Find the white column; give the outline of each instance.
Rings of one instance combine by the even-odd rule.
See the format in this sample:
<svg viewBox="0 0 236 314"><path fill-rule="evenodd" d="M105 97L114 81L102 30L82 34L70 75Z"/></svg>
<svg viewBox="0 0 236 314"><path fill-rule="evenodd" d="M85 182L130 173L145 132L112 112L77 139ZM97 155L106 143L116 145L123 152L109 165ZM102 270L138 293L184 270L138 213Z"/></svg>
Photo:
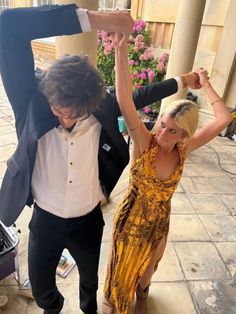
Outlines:
<svg viewBox="0 0 236 314"><path fill-rule="evenodd" d="M78 55L80 54L84 54L88 55L88 60L89 58L90 63L96 66L97 60L97 35L96 31L92 31L87 33L75 35L67 36L61 36L56 38L56 58L59 58L65 54L74 54ZM98 0L79 0L75 1L65 0L57 0L56 3L59 4L67 4L74 3L78 5L78 7L84 8L92 10L98 10Z"/></svg>
<svg viewBox="0 0 236 314"><path fill-rule="evenodd" d="M223 31L219 48L216 54L215 61L213 66L211 75L210 79L214 87L219 95L223 97L225 96L229 86L232 94L233 83L236 85L235 74L232 78L231 76L235 68L236 60L236 19L235 15L236 11L236 0L231 0L228 9L226 17ZM236 94L234 100L234 106L236 102ZM233 90L236 90L235 86Z"/></svg>
<svg viewBox="0 0 236 314"><path fill-rule="evenodd" d="M206 0L181 0L179 9L177 15L173 37L170 53L169 61L166 78L174 77L183 73L186 73L192 70L194 60L202 21ZM163 100L161 105L164 106L172 100L176 99L180 99L185 97L185 90L183 90L178 93Z"/></svg>

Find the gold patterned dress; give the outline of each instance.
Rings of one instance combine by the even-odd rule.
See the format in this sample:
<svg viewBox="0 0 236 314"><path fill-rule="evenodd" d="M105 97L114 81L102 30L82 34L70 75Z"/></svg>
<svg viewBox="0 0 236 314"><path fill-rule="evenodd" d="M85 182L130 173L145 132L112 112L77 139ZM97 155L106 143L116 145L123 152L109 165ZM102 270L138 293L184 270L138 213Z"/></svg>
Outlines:
<svg viewBox="0 0 236 314"><path fill-rule="evenodd" d="M120 205L113 221L113 238L111 254L107 270L104 292L107 299L115 305L119 314L127 314L130 306L133 301L139 278L143 275L157 247L163 236L167 236L169 229L169 218L171 207L171 198L177 186L182 174L185 157L184 144L178 143L177 147L180 158L180 162L173 174L164 181L158 179L156 173L156 156L159 148L153 133L150 145L134 163L130 171L130 180L128 189L123 201Z"/></svg>

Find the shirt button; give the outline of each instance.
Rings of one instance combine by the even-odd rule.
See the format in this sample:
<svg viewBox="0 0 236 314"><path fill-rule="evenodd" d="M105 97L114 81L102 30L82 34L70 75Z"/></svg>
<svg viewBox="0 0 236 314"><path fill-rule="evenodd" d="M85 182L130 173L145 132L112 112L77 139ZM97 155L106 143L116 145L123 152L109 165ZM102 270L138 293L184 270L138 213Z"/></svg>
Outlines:
<svg viewBox="0 0 236 314"><path fill-rule="evenodd" d="M73 142L71 142L71 145L73 145Z"/></svg>
<svg viewBox="0 0 236 314"><path fill-rule="evenodd" d="M74 163L70 162L70 166L71 165Z"/></svg>
<svg viewBox="0 0 236 314"><path fill-rule="evenodd" d="M70 183L72 183L71 179L69 182Z"/></svg>

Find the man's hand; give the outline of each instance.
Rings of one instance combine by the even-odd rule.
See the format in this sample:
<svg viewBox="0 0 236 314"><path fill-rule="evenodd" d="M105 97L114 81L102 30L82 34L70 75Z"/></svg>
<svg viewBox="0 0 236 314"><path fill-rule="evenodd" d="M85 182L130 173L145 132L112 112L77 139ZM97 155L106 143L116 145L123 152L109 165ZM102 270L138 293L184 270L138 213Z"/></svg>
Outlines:
<svg viewBox="0 0 236 314"><path fill-rule="evenodd" d="M199 76L198 73L194 72L191 72L181 75L180 76L181 79L183 84L183 88L190 87L188 88L196 89L200 89L202 87L199 80Z"/></svg>
<svg viewBox="0 0 236 314"><path fill-rule="evenodd" d="M199 76L199 82L201 86L202 87L206 86L207 83L209 83L209 79L207 70L204 70L206 69L200 67L200 69L199 67L196 71L195 69L195 73Z"/></svg>
<svg viewBox="0 0 236 314"><path fill-rule="evenodd" d="M128 41L130 33L132 32L134 21L130 15L130 13L126 11L121 11L117 10L119 11L106 12L88 11L88 15L91 26L92 29L99 30L103 30L109 32L117 32L122 34L123 35L121 41Z"/></svg>

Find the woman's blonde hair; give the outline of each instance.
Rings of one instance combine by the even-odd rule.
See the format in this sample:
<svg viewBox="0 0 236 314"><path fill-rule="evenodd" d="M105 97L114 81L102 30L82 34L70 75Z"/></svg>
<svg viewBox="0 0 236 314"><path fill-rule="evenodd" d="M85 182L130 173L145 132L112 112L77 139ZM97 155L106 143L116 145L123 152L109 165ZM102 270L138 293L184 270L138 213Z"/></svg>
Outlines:
<svg viewBox="0 0 236 314"><path fill-rule="evenodd" d="M174 119L175 119L177 126L184 130L186 133L187 137L191 137L197 129L199 117L198 108L196 104L190 100L182 99L183 100L179 100L173 101L164 107L162 111L161 112L160 116L165 115L167 115Z"/></svg>

